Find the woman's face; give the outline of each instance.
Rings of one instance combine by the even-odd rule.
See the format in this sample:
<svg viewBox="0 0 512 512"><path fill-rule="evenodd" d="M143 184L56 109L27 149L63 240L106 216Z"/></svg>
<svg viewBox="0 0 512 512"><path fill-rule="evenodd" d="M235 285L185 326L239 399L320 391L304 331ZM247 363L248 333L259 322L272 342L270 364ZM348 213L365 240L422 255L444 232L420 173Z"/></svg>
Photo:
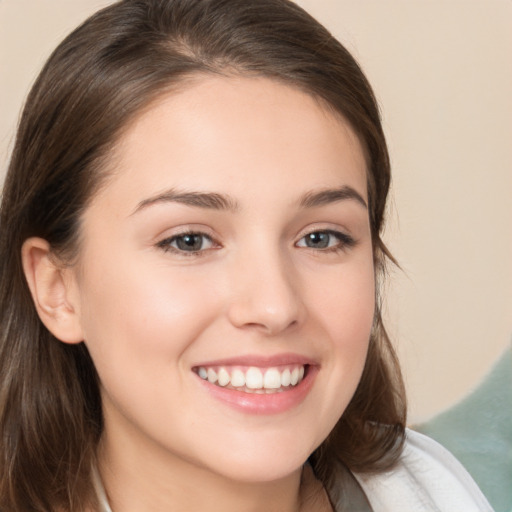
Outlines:
<svg viewBox="0 0 512 512"><path fill-rule="evenodd" d="M360 143L348 125L306 94L265 78L201 78L183 91L163 97L125 132L111 161L113 175L83 215L81 256L72 276L80 327L100 377L105 421L104 446L108 453L119 448L135 467L195 468L240 481L269 481L294 473L328 434L342 414L356 389L364 364L374 312L374 272L366 187L365 162Z"/></svg>

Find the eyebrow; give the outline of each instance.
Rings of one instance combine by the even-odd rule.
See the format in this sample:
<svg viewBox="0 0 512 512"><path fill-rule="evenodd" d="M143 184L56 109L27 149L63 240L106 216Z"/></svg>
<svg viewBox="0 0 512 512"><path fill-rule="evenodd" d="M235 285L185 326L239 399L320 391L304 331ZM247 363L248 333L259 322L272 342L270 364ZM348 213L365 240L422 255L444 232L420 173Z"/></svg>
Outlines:
<svg viewBox="0 0 512 512"><path fill-rule="evenodd" d="M179 191L174 188L139 202L133 213L137 212L155 204L173 202L183 204L189 206L215 210L220 210L237 211L239 207L238 203L232 198L226 195L212 192Z"/></svg>
<svg viewBox="0 0 512 512"><path fill-rule="evenodd" d="M136 207L132 215L138 212L156 204L172 202L205 209L230 211L235 212L240 209L238 202L230 196L213 192L185 191L179 191L174 188L164 192L143 200ZM308 192L301 197L298 202L299 206L304 209L312 208L322 206L340 201L349 200L355 200L367 210L367 204L361 195L353 188L349 186L332 189L326 189L314 192Z"/></svg>
<svg viewBox="0 0 512 512"><path fill-rule="evenodd" d="M343 187L332 189L326 189L315 192L307 192L299 201L300 207L307 209L322 206L340 201L349 200L355 200L367 210L368 206L362 195L353 188L349 186L343 186Z"/></svg>

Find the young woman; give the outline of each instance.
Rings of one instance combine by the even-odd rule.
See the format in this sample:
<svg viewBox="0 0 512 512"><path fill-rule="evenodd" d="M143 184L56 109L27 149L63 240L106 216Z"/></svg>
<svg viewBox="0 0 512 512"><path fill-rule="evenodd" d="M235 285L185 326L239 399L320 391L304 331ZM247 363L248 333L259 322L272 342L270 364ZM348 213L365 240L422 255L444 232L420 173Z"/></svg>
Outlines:
<svg viewBox="0 0 512 512"><path fill-rule="evenodd" d="M405 430L405 397L399 369L381 320L377 289L388 253L380 237L390 177L387 150L372 89L352 57L326 30L293 3L283 0L123 0L95 14L58 46L33 87L24 110L3 193L0 222L0 436L0 511L268 511L482 511L491 509L464 469L437 444Z"/></svg>

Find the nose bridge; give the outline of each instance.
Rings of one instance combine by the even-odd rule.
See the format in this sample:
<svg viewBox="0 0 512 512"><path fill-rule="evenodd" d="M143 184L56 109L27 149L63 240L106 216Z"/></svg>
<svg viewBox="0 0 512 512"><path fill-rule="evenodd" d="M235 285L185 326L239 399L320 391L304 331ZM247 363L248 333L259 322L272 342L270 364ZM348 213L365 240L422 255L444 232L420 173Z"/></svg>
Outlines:
<svg viewBox="0 0 512 512"><path fill-rule="evenodd" d="M277 244L271 246L267 244L255 251L245 251L241 253L234 264L232 273L230 277L232 290L229 316L232 323L238 327L249 327L258 329L268 334L275 334L283 331L300 321L302 313L302 302L299 293L299 285L295 270L290 255Z"/></svg>

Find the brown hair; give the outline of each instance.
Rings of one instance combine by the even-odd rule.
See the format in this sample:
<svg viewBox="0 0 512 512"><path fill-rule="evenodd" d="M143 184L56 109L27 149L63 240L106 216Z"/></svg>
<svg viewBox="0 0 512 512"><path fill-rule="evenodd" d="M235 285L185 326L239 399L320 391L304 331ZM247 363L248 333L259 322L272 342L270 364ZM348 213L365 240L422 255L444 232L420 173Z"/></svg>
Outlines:
<svg viewBox="0 0 512 512"><path fill-rule="evenodd" d="M388 253L380 238L390 178L389 160L376 102L369 84L352 56L329 32L294 3L286 0L123 0L96 13L62 42L49 59L30 92L22 116L5 184L0 214L0 508L7 510L83 511L94 503L90 473L103 424L97 374L84 344L70 345L57 341L38 319L23 273L20 254L23 241L32 235L46 239L56 254L70 256L79 249L80 217L105 177L104 163L127 123L165 91L184 85L184 80L198 73L235 74L269 77L307 92L347 119L360 138L367 152L369 208L377 274L381 274ZM354 471L377 471L391 466L399 456L404 437L405 411L404 389L395 355L383 327L378 306L366 365L355 395L330 436L311 457L311 464L327 486L339 461Z"/></svg>

